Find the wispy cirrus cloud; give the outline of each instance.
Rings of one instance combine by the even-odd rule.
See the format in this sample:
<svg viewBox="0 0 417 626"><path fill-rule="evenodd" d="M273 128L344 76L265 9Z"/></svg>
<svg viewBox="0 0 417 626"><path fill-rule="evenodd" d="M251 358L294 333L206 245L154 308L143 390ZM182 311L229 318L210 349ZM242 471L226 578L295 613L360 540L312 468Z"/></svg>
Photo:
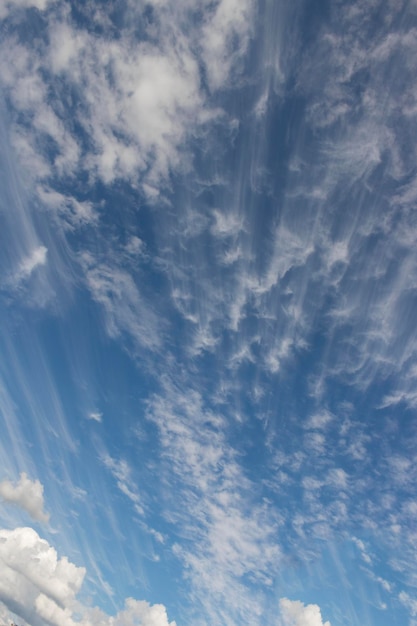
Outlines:
<svg viewBox="0 0 417 626"><path fill-rule="evenodd" d="M110 470L117 482L117 486L123 494L129 498L133 504L136 512L142 515L144 512L140 496L137 490L137 487L134 483L131 477L131 469L126 461L122 459L120 460L115 459L108 455L105 455L102 460L106 468Z"/></svg>
<svg viewBox="0 0 417 626"><path fill-rule="evenodd" d="M56 442L82 457L85 417L99 421L98 405L109 417L96 437L111 440L113 454L101 457L103 468L84 451L86 507L95 523L94 495L113 534L121 539L125 529L101 472L111 473L119 490L140 514L152 510L165 524L166 548L179 566L185 596L195 607L191 618L223 623L260 622L283 557L305 564L331 540L364 529L392 555L391 565L412 583L415 555L412 527L415 437L405 411L416 406L415 280L416 276L415 177L415 40L409 3L334 3L318 21L307 19L306 5L267 2L261 27L253 2L182 2L112 3L110 8L78 3L76 12L60 1L47 6L34 39L6 33L2 46L1 82L8 103L13 147L27 176L24 186L14 185L10 205L19 208L11 221L14 235L1 252L10 268L21 268L20 285L58 267L55 298L62 302L63 287L73 282L76 319L83 329L84 288L103 314L100 323L116 351L133 356L140 380L131 394L148 395L147 425L136 405L131 417L155 435L156 453L145 450L138 464L152 475L156 491L136 482L137 473L118 446L131 437L131 425L111 419L110 396L121 396L113 372L94 383L84 342L78 352L64 330L72 325L69 312L52 325L64 346L62 361L71 360L76 392L83 386L85 400L64 411L69 390L57 391L68 376L42 358L42 346L49 344L27 338L21 355L5 340L18 398L25 397L33 425L35 445L47 459L55 459ZM284 612L295 624L323 624L319 608L288 601ZM5 399L12 450L31 459L30 443L22 444L23 427ZM83 537L81 521L78 542L97 564L96 577L103 582L99 564L112 562L99 540ZM47 601L41 613L49 621L68 618ZM122 546L116 549L120 572L132 574ZM66 456L60 470L70 485L74 461ZM18 202L21 188L36 190L36 202ZM44 383L45 399L30 390L30 378ZM136 618L142 609L137 604L126 609L125 620ZM33 351L31 377L19 364ZM252 72L239 81L247 52ZM26 25L23 2L15 22ZM353 396L349 408L338 400Z"/></svg>
<svg viewBox="0 0 417 626"><path fill-rule="evenodd" d="M87 286L90 290L93 299L102 306L105 316L105 325L110 336L116 337L124 332L134 343L134 347L136 351L138 346L149 349L157 349L161 344L161 336L162 322L148 304L145 298L143 298L133 276L123 268L116 265L112 266L107 262L99 263L90 253L84 253L81 262L84 268Z"/></svg>

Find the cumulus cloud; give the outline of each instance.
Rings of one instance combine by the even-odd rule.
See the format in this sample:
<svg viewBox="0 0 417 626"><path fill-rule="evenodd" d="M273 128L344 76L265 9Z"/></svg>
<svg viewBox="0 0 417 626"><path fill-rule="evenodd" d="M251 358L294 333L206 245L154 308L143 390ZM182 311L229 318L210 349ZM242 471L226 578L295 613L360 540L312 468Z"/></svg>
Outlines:
<svg viewBox="0 0 417 626"><path fill-rule="evenodd" d="M76 600L86 573L84 567L77 567L65 557L59 558L55 549L31 528L17 528L13 530L0 530L0 615L5 615L4 607L33 626L44 626L45 622L53 626L73 626L78 623L84 626L129 626L133 624L137 626L176 626L174 621L169 623L165 607L159 604L151 605L147 602L128 598L125 603L125 608L114 616L110 616L97 608L84 607ZM75 610L79 618L75 619Z"/></svg>
<svg viewBox="0 0 417 626"><path fill-rule="evenodd" d="M323 622L319 605L312 604L306 605L299 601L292 601L286 598L282 598L280 601L280 608L283 621L283 626L331 626L330 621Z"/></svg>
<svg viewBox="0 0 417 626"><path fill-rule="evenodd" d="M80 588L84 578L85 570L70 563L66 557L58 558L56 550L52 547L31 528L17 528L13 530L0 530L0 600L12 611L34 626L40 626L45 618L52 624L60 624L60 611L70 608Z"/></svg>
<svg viewBox="0 0 417 626"><path fill-rule="evenodd" d="M86 626L91 626L94 624L99 624L105 626L131 626L133 623L136 626L177 626L175 621L169 622L166 609L163 605L159 604L151 605L145 601L139 601L132 598L128 598L125 603L125 608L119 612L116 616L110 617L96 609L86 612L83 622Z"/></svg>
<svg viewBox="0 0 417 626"><path fill-rule="evenodd" d="M5 502L17 505L26 511L35 520L45 523L49 521L49 514L45 513L44 509L43 486L39 480L31 481L25 473L21 473L19 481L15 483L6 479L0 483L0 496Z"/></svg>

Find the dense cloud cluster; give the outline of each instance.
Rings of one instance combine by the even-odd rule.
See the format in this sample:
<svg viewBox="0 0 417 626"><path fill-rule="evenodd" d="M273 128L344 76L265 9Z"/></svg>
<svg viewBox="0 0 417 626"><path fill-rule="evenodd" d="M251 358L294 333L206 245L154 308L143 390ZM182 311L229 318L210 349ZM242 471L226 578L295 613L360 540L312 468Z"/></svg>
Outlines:
<svg viewBox="0 0 417 626"><path fill-rule="evenodd" d="M41 198L72 224L79 224L95 218L87 203L81 203L50 187L51 177L73 177L85 170L108 185L118 179L140 182L142 190L149 199L157 197L173 171L186 169L188 160L185 146L193 135L204 133L205 125L222 115L221 110L210 105L202 84L201 67L212 90L224 88L230 78L231 71L247 49L253 14L252 1L223 0L215 6L206 0L194 8L185 0L172 6L162 3L127 3L119 19L120 37L114 38L114 28L108 12L101 10L89 15L89 7L85 8L87 18L96 20L102 36L91 33L83 22L76 24L66 3L52 4L46 14L45 44L38 40L36 48L30 50L12 34L4 44L3 53L6 57L0 71L0 80L16 111L22 119L30 119L30 125L14 126L13 141L22 161L40 184L38 191ZM75 95L71 118L65 108L66 96L62 89ZM44 147L52 142L57 154L52 162ZM46 1L37 3L24 2L22 6L32 5L43 11L49 8ZM133 23L139 24L143 31L139 42ZM152 21L146 14L151 5Z"/></svg>
<svg viewBox="0 0 417 626"><path fill-rule="evenodd" d="M5 530L0 530L0 599L8 608L34 626L40 626L45 619L50 623L59 625L71 622L71 613L76 595L80 589L85 575L85 570L74 565L65 558L58 558L56 551L31 528L17 528L11 531Z"/></svg>

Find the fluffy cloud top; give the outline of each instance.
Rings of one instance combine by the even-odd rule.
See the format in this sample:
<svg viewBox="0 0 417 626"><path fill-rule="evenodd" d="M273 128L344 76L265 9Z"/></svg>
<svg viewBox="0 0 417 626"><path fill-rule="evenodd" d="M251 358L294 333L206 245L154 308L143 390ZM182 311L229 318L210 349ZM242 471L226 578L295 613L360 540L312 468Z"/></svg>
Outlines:
<svg viewBox="0 0 417 626"><path fill-rule="evenodd" d="M32 481L27 477L26 473L21 473L19 481L16 484L9 480L3 480L0 484L0 497L6 502L14 504L25 510L35 520L45 523L49 521L49 514L44 512L43 486L39 480Z"/></svg>
<svg viewBox="0 0 417 626"><path fill-rule="evenodd" d="M305 605L299 601L292 601L286 598L282 598L280 601L280 608L283 621L283 626L331 626L330 621L323 622L319 606L314 604Z"/></svg>
<svg viewBox="0 0 417 626"><path fill-rule="evenodd" d="M46 619L53 624L64 624L60 617L63 609L69 608L81 586L85 574L85 570L74 565L65 557L59 559L55 550L31 528L17 528L13 530L0 530L0 601L4 603L7 608L24 619L30 624L37 626L44 623L42 619ZM59 618L54 620L54 615Z"/></svg>
<svg viewBox="0 0 417 626"><path fill-rule="evenodd" d="M106 615L97 609L93 609L83 621L84 626L91 626L100 624L100 626L176 626L176 621L170 622L169 623L165 607L161 604L151 605L145 601L139 601L132 598L128 598L125 603L125 608L117 614L114 618Z"/></svg>
<svg viewBox="0 0 417 626"><path fill-rule="evenodd" d="M72 564L66 557L59 558L55 549L30 528L17 528L13 530L0 530L0 615L4 615L4 607L18 616L32 626L44 626L46 622L52 626L74 626L78 624L85 626L176 626L175 622L169 622L165 607L161 605L151 605L145 601L140 601L130 598L126 600L124 609L113 617L109 616L98 608L87 608L79 604L76 597L84 580L85 569ZM76 608L81 621L74 621L73 613Z"/></svg>

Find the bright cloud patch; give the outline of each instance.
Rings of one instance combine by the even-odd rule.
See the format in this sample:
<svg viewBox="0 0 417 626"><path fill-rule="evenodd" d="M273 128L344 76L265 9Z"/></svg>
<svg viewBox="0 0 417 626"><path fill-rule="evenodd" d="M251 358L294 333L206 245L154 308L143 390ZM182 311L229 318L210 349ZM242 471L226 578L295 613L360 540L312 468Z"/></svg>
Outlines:
<svg viewBox="0 0 417 626"><path fill-rule="evenodd" d="M125 608L113 617L109 617L97 609L94 609L86 612L85 617L82 623L88 626L99 623L107 626L177 626L175 621L169 622L166 610L164 606L160 604L152 605L145 601L139 601L132 598L128 598L125 603Z"/></svg>
<svg viewBox="0 0 417 626"><path fill-rule="evenodd" d="M32 481L27 477L26 473L21 473L19 481L16 484L9 480L3 480L0 484L0 497L6 502L17 505L26 511L34 519L41 522L48 522L49 518L49 514L45 513L44 509L43 486L39 480Z"/></svg>
<svg viewBox="0 0 417 626"><path fill-rule="evenodd" d="M305 605L299 601L292 601L286 598L280 599L280 607L283 620L283 626L331 626L330 621L323 622L319 606L314 604Z"/></svg>
<svg viewBox="0 0 417 626"><path fill-rule="evenodd" d="M37 268L46 264L47 260L47 248L44 246L37 246L31 253L24 257L16 271L12 281L16 286L22 281L29 278L35 270Z"/></svg>
<svg viewBox="0 0 417 626"><path fill-rule="evenodd" d="M0 600L12 611L34 626L40 625L45 618L52 624L61 624L62 610L69 616L72 604L76 595L80 588L84 578L85 570L70 563L66 557L58 558L56 551L31 528L18 528L12 531L6 530L0 530Z"/></svg>
<svg viewBox="0 0 417 626"><path fill-rule="evenodd" d="M89 413L88 414L88 419L94 421L101 423L102 421L102 413L97 411L93 411Z"/></svg>
<svg viewBox="0 0 417 626"><path fill-rule="evenodd" d="M163 605L151 605L144 601L138 601L128 597L125 603L125 608L112 618L97 608L84 607L75 601L85 576L85 569L74 565L65 557L58 558L56 550L30 528L17 528L12 531L0 530L0 615L4 614L4 607L26 621L30 626L43 626L46 622L52 626L72 626L76 624L91 626L99 624L104 626L176 626L174 622L168 622L166 610ZM81 620L73 618L75 608Z"/></svg>
<svg viewBox="0 0 417 626"><path fill-rule="evenodd" d="M138 176L142 178L142 191L150 198L152 189L158 197L158 185L166 181L174 170L187 168L186 143L211 120L219 116L219 111L211 106L201 86L201 70L203 66L213 89L223 88L239 58L243 56L248 44L253 8L251 1L221 0L214 11L208 11L208 19L201 20L200 7L192 11L186 2L179 2L169 8L155 3L152 9L153 20L148 23L147 8L138 3L130 8L131 13L119 37L114 38L105 9L95 11L93 19L102 25L102 34L99 38L68 19L68 12L59 7L49 20L47 47L28 48L12 37L2 51L8 58L0 69L0 81L9 93L16 110L31 118L30 128L15 127L14 144L35 179L49 178L52 173L62 177L86 170L107 184L119 179L137 180ZM79 112L74 116L75 109L63 111L64 100L58 93L63 85L74 93L80 102ZM127 25L134 22L145 24L142 41L137 41L137 33ZM21 1L22 6L35 5L39 8L45 8L47 0ZM89 140L82 145L73 124L80 126ZM53 161L42 147L53 144L57 153ZM49 87L50 80L58 89L54 97ZM202 49L194 45L197 40L204 42ZM14 69L10 72L9 60Z"/></svg>

